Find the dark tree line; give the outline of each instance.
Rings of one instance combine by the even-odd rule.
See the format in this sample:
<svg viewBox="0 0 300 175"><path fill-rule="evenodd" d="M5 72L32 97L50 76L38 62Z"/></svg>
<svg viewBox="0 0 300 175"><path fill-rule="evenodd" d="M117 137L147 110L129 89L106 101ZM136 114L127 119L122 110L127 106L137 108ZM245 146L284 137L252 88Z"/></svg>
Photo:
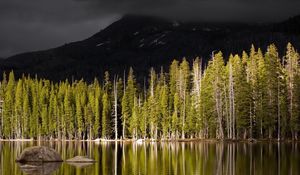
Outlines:
<svg viewBox="0 0 300 175"><path fill-rule="evenodd" d="M238 139L259 138L298 139L300 120L300 78L299 55L292 45L288 44L284 58L279 58L275 45L270 45L265 53L253 46L249 53L244 52L240 55L231 55L226 64L221 52L214 54L206 67L202 65L201 59L197 58L191 64L184 59L180 62L174 59L167 72L161 69L158 73L153 68L149 72L149 76L143 84L138 84L132 69L129 70L128 75L111 77L107 71L104 76L104 81L100 83L96 78L93 83L87 83L83 80L71 82L67 80L57 83L47 80L23 76L20 80L15 80L14 73L10 72L8 76L4 73L0 88L1 109L0 134L1 138L29 138L90 139L101 138L108 139L131 138L173 139L196 138Z"/></svg>

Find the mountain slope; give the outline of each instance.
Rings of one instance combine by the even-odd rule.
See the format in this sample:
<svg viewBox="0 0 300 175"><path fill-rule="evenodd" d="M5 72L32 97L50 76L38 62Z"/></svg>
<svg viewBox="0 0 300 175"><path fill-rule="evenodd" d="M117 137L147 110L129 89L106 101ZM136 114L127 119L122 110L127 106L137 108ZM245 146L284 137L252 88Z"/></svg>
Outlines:
<svg viewBox="0 0 300 175"><path fill-rule="evenodd" d="M275 43L280 49L284 48L289 40L298 49L300 48L299 17L292 18L282 23L265 25L252 25L237 23L210 23L180 22L170 21L153 17L127 15L118 21L112 24L105 29L85 40L71 43L52 49L42 51L26 53L13 56L0 62L0 69L8 71L13 69L18 77L23 73L36 74L40 77L57 81L68 78L92 80L95 76L101 78L105 70L115 73L121 74L131 66L132 66L137 73L138 79L142 80L144 76L148 76L148 69L151 67L159 68L162 66L167 67L174 58L179 59L185 57L190 60L198 56L204 58L205 63L213 50L222 50L225 55L232 53L241 53L243 49L249 49L252 43L256 46L264 49L271 43Z"/></svg>

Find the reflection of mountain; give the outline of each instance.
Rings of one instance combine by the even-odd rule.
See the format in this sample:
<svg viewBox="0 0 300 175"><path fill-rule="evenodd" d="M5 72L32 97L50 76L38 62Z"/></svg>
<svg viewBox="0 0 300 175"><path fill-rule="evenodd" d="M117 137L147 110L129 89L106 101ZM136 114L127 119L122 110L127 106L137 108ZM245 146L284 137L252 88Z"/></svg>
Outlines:
<svg viewBox="0 0 300 175"><path fill-rule="evenodd" d="M61 162L42 163L40 162L31 162L29 163L24 164L18 163L18 164L22 172L27 173L25 174L36 175L51 175L61 166Z"/></svg>
<svg viewBox="0 0 300 175"><path fill-rule="evenodd" d="M101 77L106 69L114 73L122 74L124 70L132 66L138 74L140 79L144 76L148 76L148 69L152 66L157 68L168 65L175 58L180 59L184 57L191 59L197 56L204 57L206 61L213 50L222 50L225 54L234 53L241 53L243 49L249 50L252 43L264 49L271 43L275 43L282 52L288 41L291 41L296 48L300 49L300 30L299 17L292 18L282 23L265 25L253 25L237 23L199 23L185 22L187 23L169 21L156 18L127 15L118 21L112 24L105 29L85 40L67 44L57 48L44 51L26 53L17 55L0 62L0 70L9 70L14 69L18 76L22 73L38 74L38 76L48 78L54 80L59 80L72 77L77 79L82 77L88 80L92 80L95 76Z"/></svg>

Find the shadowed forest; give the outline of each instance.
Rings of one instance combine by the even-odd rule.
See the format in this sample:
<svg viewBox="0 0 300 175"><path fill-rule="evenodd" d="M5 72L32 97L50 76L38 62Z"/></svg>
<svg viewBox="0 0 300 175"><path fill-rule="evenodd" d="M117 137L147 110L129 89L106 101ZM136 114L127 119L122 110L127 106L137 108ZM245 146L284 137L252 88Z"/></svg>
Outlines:
<svg viewBox="0 0 300 175"><path fill-rule="evenodd" d="M149 69L149 75L141 85L136 80L134 70L124 71L124 75L111 75L106 71L103 83L96 79L92 83L87 83L83 80L71 82L67 80L58 83L25 75L16 81L13 71L8 74L4 73L0 88L1 109L0 136L5 139L38 138L49 139L53 138L62 139L94 139L98 138L111 139L131 138L136 139L144 138L159 139L184 139L188 138L211 139L274 139L297 139L300 127L300 78L299 55L292 45L288 43L285 56L280 58L275 45L270 45L265 53L253 46L249 52L244 52L240 55L232 55L225 59L221 52L211 54L211 59L207 65L203 65L200 58L195 58L191 64L185 58L181 61L174 60L169 67L169 70L162 70Z"/></svg>

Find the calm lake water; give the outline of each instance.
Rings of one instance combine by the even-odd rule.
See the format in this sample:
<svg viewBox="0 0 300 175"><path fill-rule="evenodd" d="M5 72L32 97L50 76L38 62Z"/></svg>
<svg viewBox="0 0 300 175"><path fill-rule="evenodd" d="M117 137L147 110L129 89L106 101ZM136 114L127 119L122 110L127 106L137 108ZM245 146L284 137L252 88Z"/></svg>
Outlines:
<svg viewBox="0 0 300 175"><path fill-rule="evenodd" d="M15 158L27 147L38 145L38 142L0 142L0 175L15 175L28 174L25 172L30 172L34 174L77 175L112 175L116 174L135 175L151 175L174 174L191 175L193 174L206 175L275 175L279 174L286 175L296 175L300 174L300 147L299 143L257 143L253 144L243 143L202 143L197 142L185 143L150 143L140 144L126 143L122 144L108 143L100 143L100 144L84 142L41 142L40 145L45 145L53 148L62 155L63 160L79 155L84 155L94 159L98 162L96 164L76 166L65 163L61 163L49 165L41 165L39 170L26 169L21 170L21 166L15 163Z"/></svg>

